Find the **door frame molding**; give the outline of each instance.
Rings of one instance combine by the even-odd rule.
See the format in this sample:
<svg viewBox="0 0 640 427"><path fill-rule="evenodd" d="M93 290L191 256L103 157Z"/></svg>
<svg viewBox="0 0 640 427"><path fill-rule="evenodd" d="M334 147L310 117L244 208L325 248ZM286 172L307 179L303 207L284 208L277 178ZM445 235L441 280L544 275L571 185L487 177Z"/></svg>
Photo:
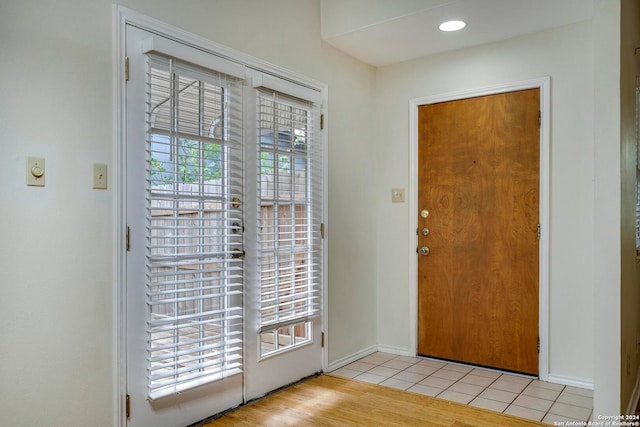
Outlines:
<svg viewBox="0 0 640 427"><path fill-rule="evenodd" d="M536 88L540 89L541 124L540 129L540 173L539 215L541 230L539 249L539 324L540 349L539 356L539 376L542 381L547 380L549 376L549 272L550 164L550 76L475 89L430 95L409 100L409 121L410 125L409 152L409 183L408 194L410 231L417 227L418 219L418 110L419 106L430 104ZM409 266L409 349L412 354L417 355L418 297L417 259L416 252L418 237L416 233L410 232L408 252Z"/></svg>
<svg viewBox="0 0 640 427"><path fill-rule="evenodd" d="M113 119L113 210L112 232L114 244L112 252L112 268L114 280L112 291L113 305L112 317L113 335L113 382L115 392L111 403L114 414L114 425L120 427L127 426L126 409L127 381L127 339L126 272L127 253L126 246L127 213L126 196L126 122L127 118L125 68L125 33L127 24L132 25L203 51L241 64L250 69L283 78L299 85L319 91L322 101L322 113L327 119L329 89L327 84L210 40L125 7L115 4L112 7L112 87ZM322 350L322 370L327 372L329 351L328 338L328 256L329 240L326 231L323 240L323 270L321 321L325 340ZM325 231L328 226L328 137L329 131L328 120L325 120L321 140L323 147L323 220Z"/></svg>

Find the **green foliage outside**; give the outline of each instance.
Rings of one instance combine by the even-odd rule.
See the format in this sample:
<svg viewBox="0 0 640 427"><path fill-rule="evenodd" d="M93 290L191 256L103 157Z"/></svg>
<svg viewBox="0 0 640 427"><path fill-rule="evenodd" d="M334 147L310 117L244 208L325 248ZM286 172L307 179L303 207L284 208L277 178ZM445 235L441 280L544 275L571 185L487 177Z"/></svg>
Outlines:
<svg viewBox="0 0 640 427"><path fill-rule="evenodd" d="M167 163L159 159L156 153L152 154L151 161L151 179L153 185L172 184L174 180L180 183L199 183L200 170L202 165L202 175L205 182L221 178L223 169L222 147L218 144L208 143L185 139L180 139L178 142L177 177L174 177L172 170L167 168ZM261 152L260 157L260 174L270 175L274 174L275 168L274 152ZM291 155L278 155L277 167L279 173L291 173ZM200 162L201 157L204 161L201 166ZM202 146L202 154L200 151Z"/></svg>
<svg viewBox="0 0 640 427"><path fill-rule="evenodd" d="M220 145L211 143L201 143L197 141L185 139L179 139L178 144L177 182L182 183L197 183L201 174L205 181L209 181L220 178L222 174L222 151ZM174 177L172 172L165 167L165 163L152 155L151 162L151 179L154 184L169 184L174 182ZM201 157L203 161L201 166Z"/></svg>

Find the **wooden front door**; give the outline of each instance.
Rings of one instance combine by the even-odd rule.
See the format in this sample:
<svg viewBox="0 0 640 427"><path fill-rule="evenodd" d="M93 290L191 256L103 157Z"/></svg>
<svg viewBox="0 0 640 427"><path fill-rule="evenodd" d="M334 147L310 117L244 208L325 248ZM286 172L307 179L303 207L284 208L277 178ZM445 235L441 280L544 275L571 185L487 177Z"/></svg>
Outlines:
<svg viewBox="0 0 640 427"><path fill-rule="evenodd" d="M418 253L418 354L530 374L538 374L538 325L539 129L539 88L419 106L418 191L418 248L427 248Z"/></svg>

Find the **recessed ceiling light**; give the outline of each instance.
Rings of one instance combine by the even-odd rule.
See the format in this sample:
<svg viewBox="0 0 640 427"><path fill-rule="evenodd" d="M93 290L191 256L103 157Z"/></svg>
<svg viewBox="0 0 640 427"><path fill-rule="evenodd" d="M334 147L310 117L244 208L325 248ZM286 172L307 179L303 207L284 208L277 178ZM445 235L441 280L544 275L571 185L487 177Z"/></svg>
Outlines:
<svg viewBox="0 0 640 427"><path fill-rule="evenodd" d="M440 24L439 29L442 31L449 32L458 31L466 27L466 22L457 20L453 20L451 21L447 21Z"/></svg>

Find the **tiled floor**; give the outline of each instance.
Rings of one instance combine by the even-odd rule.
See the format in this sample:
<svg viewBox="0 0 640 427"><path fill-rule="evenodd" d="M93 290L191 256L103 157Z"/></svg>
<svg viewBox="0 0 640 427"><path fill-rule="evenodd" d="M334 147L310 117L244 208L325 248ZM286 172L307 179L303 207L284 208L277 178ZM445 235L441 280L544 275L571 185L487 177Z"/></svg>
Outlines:
<svg viewBox="0 0 640 427"><path fill-rule="evenodd" d="M551 424L562 421L589 421L592 414L593 400L593 392L590 390L544 382L531 378L463 365L422 358L409 357L377 352L332 372L337 375L419 393Z"/></svg>

